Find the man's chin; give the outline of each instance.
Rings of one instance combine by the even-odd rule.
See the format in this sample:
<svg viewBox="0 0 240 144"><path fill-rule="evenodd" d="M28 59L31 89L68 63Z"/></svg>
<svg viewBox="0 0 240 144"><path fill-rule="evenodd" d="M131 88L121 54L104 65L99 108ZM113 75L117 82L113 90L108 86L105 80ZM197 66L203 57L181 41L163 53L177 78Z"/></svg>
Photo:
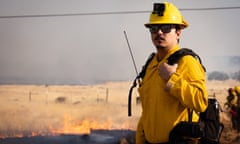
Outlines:
<svg viewBox="0 0 240 144"><path fill-rule="evenodd" d="M159 45L157 46L156 47L157 50L161 50L165 48L165 47Z"/></svg>

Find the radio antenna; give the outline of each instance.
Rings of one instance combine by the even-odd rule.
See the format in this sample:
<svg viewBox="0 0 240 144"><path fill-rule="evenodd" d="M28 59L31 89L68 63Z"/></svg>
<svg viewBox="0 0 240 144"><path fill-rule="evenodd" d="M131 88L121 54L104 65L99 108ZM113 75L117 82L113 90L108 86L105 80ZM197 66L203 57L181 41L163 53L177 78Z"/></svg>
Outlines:
<svg viewBox="0 0 240 144"><path fill-rule="evenodd" d="M132 52L128 39L126 31L124 31L124 33L128 46L130 53L133 63L136 73L137 76L133 83L133 84L130 89L129 91L128 102L128 116L131 116L132 114L131 110L132 92L134 87L136 87L137 83L137 79L139 83L138 75L139 76L136 65Z"/></svg>
<svg viewBox="0 0 240 144"><path fill-rule="evenodd" d="M138 73L135 61L133 55L130 45L128 39L126 31L124 31L124 33L128 46L130 53L133 63L137 76L138 74Z"/></svg>

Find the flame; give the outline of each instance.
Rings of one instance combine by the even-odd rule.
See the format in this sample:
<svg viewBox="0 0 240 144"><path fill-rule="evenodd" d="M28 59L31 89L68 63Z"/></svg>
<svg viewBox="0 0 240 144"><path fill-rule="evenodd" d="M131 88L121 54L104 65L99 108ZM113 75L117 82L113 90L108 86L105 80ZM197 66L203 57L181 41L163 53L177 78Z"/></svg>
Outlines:
<svg viewBox="0 0 240 144"><path fill-rule="evenodd" d="M110 119L104 123L99 123L95 120L88 119L84 119L80 121L78 121L74 120L71 116L67 115L64 118L64 124L62 128L58 129L56 129L50 128L51 133L58 134L90 134L92 128L93 129L103 129L110 130L112 127L112 120Z"/></svg>
<svg viewBox="0 0 240 144"><path fill-rule="evenodd" d="M122 124L118 125L113 125L112 119L110 118L107 120L99 122L97 120L89 118L85 118L80 120L75 119L69 115L65 115L64 117L62 126L59 126L59 128L54 127L50 126L44 131L30 132L24 134L18 133L13 133L9 135L8 134L4 135L0 135L0 139L7 138L14 138L12 137L19 138L25 137L40 136L53 135L70 134L74 134L78 135L85 134L90 134L92 129L102 129L106 130L119 129L129 129L129 123L130 122L126 121Z"/></svg>

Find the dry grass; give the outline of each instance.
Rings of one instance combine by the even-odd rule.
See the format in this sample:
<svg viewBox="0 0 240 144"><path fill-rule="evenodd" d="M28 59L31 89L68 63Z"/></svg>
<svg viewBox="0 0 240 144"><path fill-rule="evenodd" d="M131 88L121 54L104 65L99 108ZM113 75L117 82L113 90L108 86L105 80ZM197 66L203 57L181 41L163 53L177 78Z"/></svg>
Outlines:
<svg viewBox="0 0 240 144"><path fill-rule="evenodd" d="M137 96L136 90L133 94L133 116L129 118L127 114L128 92L131 82L110 82L104 84L84 86L77 85L71 86L67 85L59 86L46 86L42 85L38 86L34 85L0 85L0 103L1 107L0 112L1 117L0 122L0 136L5 137L38 134L36 135L41 135L56 133L86 133L91 128L114 129L136 129L137 122L141 112L141 106L136 104L135 100ZM208 81L207 84L209 95L215 95L220 102L222 106L226 99L227 93L227 89L236 85L240 85L240 83L232 80L227 81ZM221 139L222 143L226 144L231 143L238 138L237 132L231 129L230 119L226 109L225 112L220 116L225 125L224 133Z"/></svg>

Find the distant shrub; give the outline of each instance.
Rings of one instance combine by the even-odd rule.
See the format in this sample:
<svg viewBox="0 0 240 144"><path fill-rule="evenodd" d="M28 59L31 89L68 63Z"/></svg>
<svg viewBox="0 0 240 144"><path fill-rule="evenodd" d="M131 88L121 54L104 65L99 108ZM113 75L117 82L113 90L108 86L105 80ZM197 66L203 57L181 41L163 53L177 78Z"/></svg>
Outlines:
<svg viewBox="0 0 240 144"><path fill-rule="evenodd" d="M240 81L240 70L237 72L233 73L232 78L232 79Z"/></svg>
<svg viewBox="0 0 240 144"><path fill-rule="evenodd" d="M56 98L55 101L57 103L65 103L66 101L66 97L61 96L61 97Z"/></svg>
<svg viewBox="0 0 240 144"><path fill-rule="evenodd" d="M215 71L214 71L208 74L208 80L223 80L221 81L225 80L228 80L229 79L229 75L223 72Z"/></svg>

